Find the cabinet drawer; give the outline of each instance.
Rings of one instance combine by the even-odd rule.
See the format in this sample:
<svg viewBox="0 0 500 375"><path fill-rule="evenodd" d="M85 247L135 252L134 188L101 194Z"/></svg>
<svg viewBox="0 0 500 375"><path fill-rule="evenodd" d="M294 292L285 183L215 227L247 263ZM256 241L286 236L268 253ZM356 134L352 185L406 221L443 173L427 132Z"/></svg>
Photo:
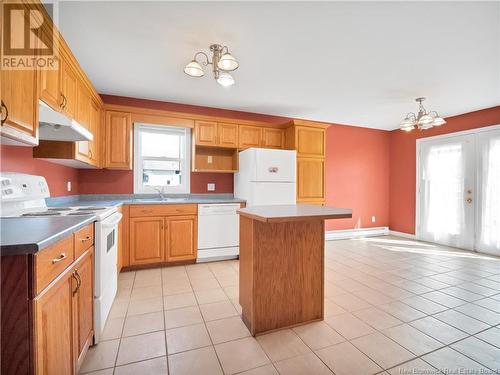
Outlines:
<svg viewBox="0 0 500 375"><path fill-rule="evenodd" d="M130 217L158 216L183 215L196 215L197 211L197 204L162 204L158 205L130 205Z"/></svg>
<svg viewBox="0 0 500 375"><path fill-rule="evenodd" d="M35 270L35 288L36 294L39 294L45 287L68 267L74 261L73 236L69 235L69 236L53 245L37 253L34 258L35 260L34 264Z"/></svg>
<svg viewBox="0 0 500 375"><path fill-rule="evenodd" d="M77 259L90 247L94 244L94 223L87 226L74 233L73 238L74 236L74 241L75 259Z"/></svg>

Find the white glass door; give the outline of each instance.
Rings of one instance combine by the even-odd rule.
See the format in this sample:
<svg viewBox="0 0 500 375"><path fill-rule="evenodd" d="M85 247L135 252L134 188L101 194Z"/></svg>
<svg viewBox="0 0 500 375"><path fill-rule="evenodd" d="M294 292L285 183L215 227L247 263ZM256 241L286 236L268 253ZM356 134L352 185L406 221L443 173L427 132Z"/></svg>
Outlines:
<svg viewBox="0 0 500 375"><path fill-rule="evenodd" d="M423 240L466 249L474 249L475 198L475 148L474 135L462 135L422 142L419 152L418 184L419 204L418 236Z"/></svg>
<svg viewBox="0 0 500 375"><path fill-rule="evenodd" d="M500 255L500 130L480 132L477 136L477 184L478 188L477 201L477 230L475 247L479 251L493 254Z"/></svg>

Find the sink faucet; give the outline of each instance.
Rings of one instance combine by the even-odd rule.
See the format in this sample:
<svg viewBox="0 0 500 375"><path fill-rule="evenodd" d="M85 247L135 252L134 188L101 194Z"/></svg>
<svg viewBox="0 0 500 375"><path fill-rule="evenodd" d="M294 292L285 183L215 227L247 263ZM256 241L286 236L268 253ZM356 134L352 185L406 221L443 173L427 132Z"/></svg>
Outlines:
<svg viewBox="0 0 500 375"><path fill-rule="evenodd" d="M165 199L165 195L164 186L160 186L162 187L156 187L154 188L158 193L160 197L161 200L164 200Z"/></svg>

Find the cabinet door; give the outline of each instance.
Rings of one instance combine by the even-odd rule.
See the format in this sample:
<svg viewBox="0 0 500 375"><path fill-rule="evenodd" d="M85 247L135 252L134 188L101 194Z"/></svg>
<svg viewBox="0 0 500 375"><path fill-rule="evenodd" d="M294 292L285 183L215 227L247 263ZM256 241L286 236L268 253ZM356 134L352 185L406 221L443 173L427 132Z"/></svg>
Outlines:
<svg viewBox="0 0 500 375"><path fill-rule="evenodd" d="M239 148L260 147L261 145L262 131L262 127L251 126L247 126L239 125Z"/></svg>
<svg viewBox="0 0 500 375"><path fill-rule="evenodd" d="M90 94L87 89L82 82L78 82L77 98L76 117L76 121L85 128L89 129L90 125L91 105L91 101Z"/></svg>
<svg viewBox="0 0 500 375"><path fill-rule="evenodd" d="M262 143L262 147L269 148L273 148L280 149L284 148L284 132L282 129L264 128L263 130Z"/></svg>
<svg viewBox="0 0 500 375"><path fill-rule="evenodd" d="M134 265L156 263L164 262L165 258L164 251L164 217L136 217L130 219L130 264Z"/></svg>
<svg viewBox="0 0 500 375"><path fill-rule="evenodd" d="M2 128L2 133L10 138L32 144L38 144L38 109L37 70L12 70L2 69L1 74L1 85L2 119L5 119Z"/></svg>
<svg viewBox="0 0 500 375"><path fill-rule="evenodd" d="M39 93L40 99L55 110L60 111L62 102L61 89L60 83L61 67L61 62L59 61L57 69L39 69Z"/></svg>
<svg viewBox="0 0 500 375"><path fill-rule="evenodd" d="M238 148L238 125L236 124L222 123L218 123L217 129L218 131L218 146L225 147L234 148Z"/></svg>
<svg viewBox="0 0 500 375"><path fill-rule="evenodd" d="M296 129L297 144L296 148L298 157L302 156L307 157L325 157L325 130L323 129L314 128L299 126L297 126Z"/></svg>
<svg viewBox="0 0 500 375"><path fill-rule="evenodd" d="M217 142L217 122L199 121L195 121L195 141L196 145L216 146Z"/></svg>
<svg viewBox="0 0 500 375"><path fill-rule="evenodd" d="M72 297L73 289L76 289L76 283L72 277L70 271L67 274L34 300L35 317L34 328L34 336L35 373L40 375L65 374L74 374L74 365L72 349L73 347L72 332Z"/></svg>
<svg viewBox="0 0 500 375"><path fill-rule="evenodd" d="M76 74L70 65L66 61L62 60L61 63L62 70L61 77L62 82L61 89L63 97L62 107L62 111L70 117L74 119L76 116L77 109L78 83L76 76Z"/></svg>
<svg viewBox="0 0 500 375"><path fill-rule="evenodd" d="M98 146L99 138L100 112L98 105L95 102L91 101L90 106L88 130L94 135L93 141L80 141L76 142L76 159L83 161L89 164L97 166L98 164L99 150Z"/></svg>
<svg viewBox="0 0 500 375"><path fill-rule="evenodd" d="M92 246L82 257L74 267L75 276L79 279L79 285L76 292L73 296L73 325L74 329L73 332L75 355L75 362L78 370L83 360L83 355L91 342L93 335L93 304L94 300L93 275L93 257L94 249Z"/></svg>
<svg viewBox="0 0 500 375"><path fill-rule="evenodd" d="M324 173L325 167L323 159L317 159L297 158L297 203L304 202L321 202L325 200L324 187Z"/></svg>
<svg viewBox="0 0 500 375"><path fill-rule="evenodd" d="M105 132L106 145L105 150L106 157L104 167L112 169L123 169L132 170L132 129L131 114L126 112L110 111L106 111Z"/></svg>
<svg viewBox="0 0 500 375"><path fill-rule="evenodd" d="M178 217L168 217L166 220L166 229L167 261L170 262L192 260L196 259L197 255L197 216L180 216Z"/></svg>

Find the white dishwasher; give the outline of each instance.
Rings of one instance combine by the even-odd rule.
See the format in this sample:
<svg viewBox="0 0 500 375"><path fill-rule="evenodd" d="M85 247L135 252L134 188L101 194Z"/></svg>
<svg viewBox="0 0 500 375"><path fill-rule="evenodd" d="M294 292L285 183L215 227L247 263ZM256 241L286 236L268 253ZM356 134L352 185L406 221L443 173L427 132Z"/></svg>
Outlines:
<svg viewBox="0 0 500 375"><path fill-rule="evenodd" d="M240 203L232 203L228 204L198 204L198 251L197 262L203 262L227 259L236 259L239 254L239 216L236 211L240 208Z"/></svg>

